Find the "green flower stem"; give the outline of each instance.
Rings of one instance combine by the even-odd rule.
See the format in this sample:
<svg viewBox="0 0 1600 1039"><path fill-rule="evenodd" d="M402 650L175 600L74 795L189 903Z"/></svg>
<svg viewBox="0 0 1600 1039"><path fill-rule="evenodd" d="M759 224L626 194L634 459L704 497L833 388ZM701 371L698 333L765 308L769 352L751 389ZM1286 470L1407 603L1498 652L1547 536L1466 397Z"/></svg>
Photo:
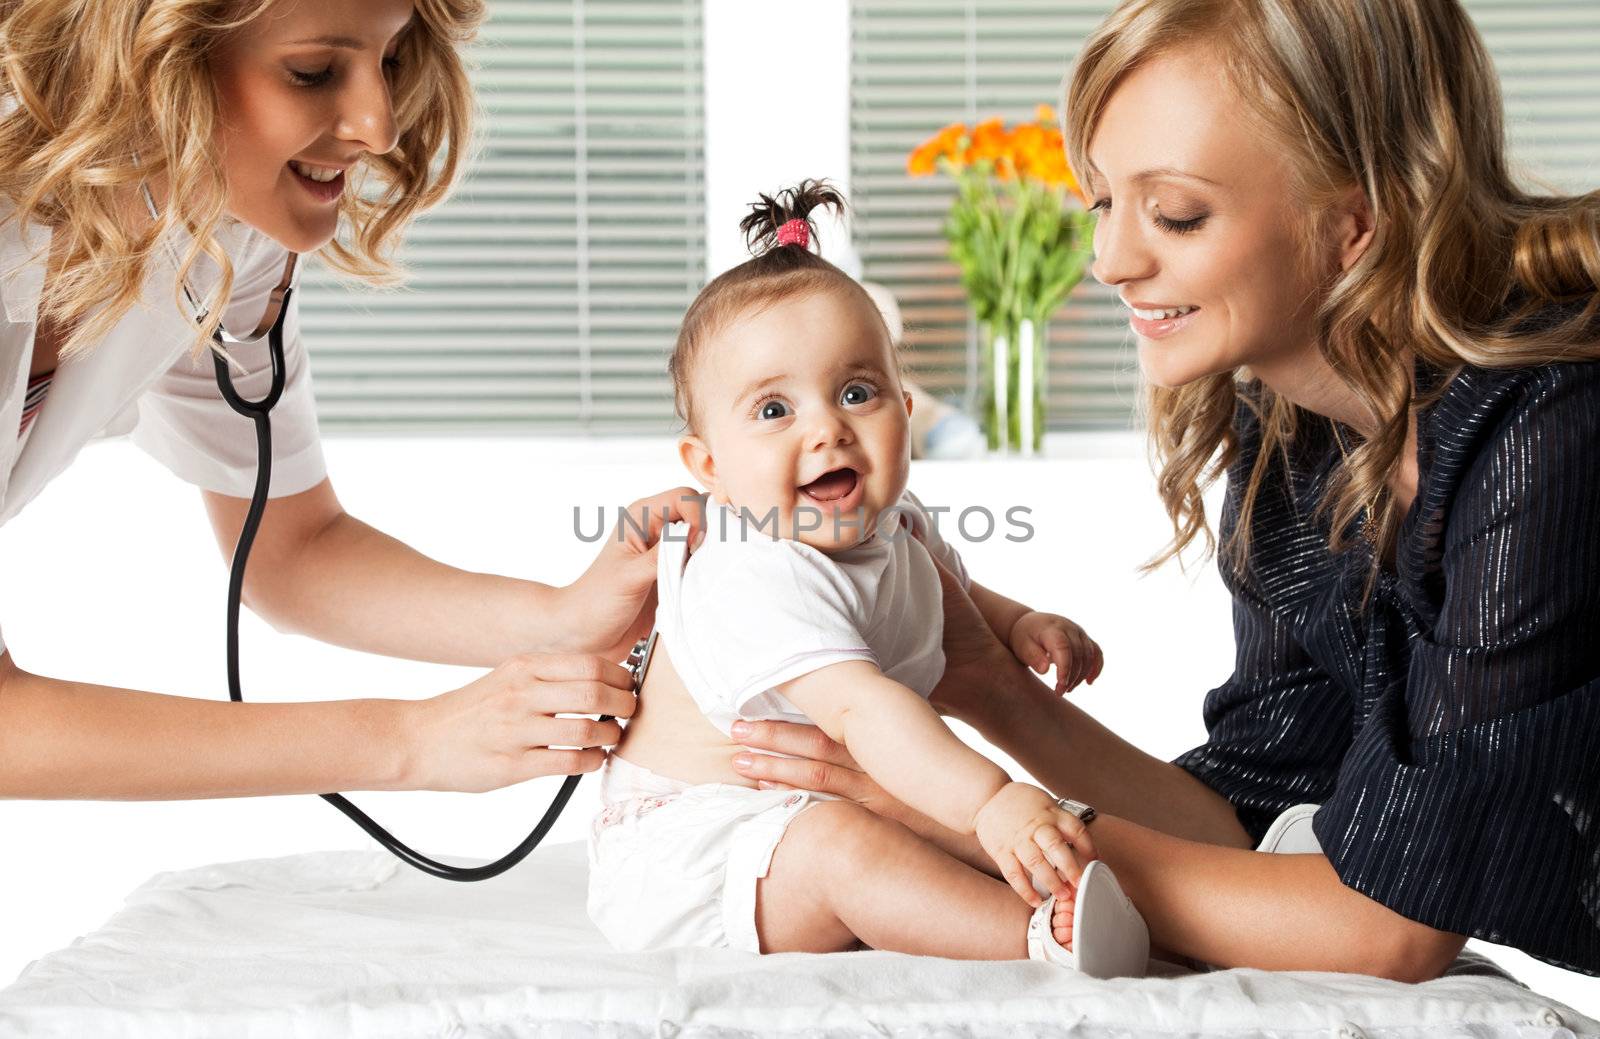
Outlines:
<svg viewBox="0 0 1600 1039"><path fill-rule="evenodd" d="M1002 336L1009 354L1009 392L1016 392L1019 330L1023 320L1034 323L1036 384L1042 402L1044 334L1049 322L1082 278L1091 257L1094 217L1068 201L1066 189L1024 178L998 179L993 162L983 161L959 168L940 160L958 187L944 229L963 287L978 321L985 326L985 373L995 371L994 336ZM1019 402L1008 398L1005 410L1007 430L996 429L997 409L992 398L984 410L992 447L1022 445ZM1043 423L1042 405L1034 407L1035 430L1026 432L1036 445Z"/></svg>

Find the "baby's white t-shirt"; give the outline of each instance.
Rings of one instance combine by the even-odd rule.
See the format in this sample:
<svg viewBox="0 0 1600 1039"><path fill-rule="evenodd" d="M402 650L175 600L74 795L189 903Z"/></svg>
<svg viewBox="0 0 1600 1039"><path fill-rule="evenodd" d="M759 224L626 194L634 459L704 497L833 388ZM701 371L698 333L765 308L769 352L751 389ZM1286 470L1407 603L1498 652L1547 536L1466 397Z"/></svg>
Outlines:
<svg viewBox="0 0 1600 1039"><path fill-rule="evenodd" d="M662 539L658 559L657 628L681 680L705 716L725 735L735 719L805 721L810 720L774 687L822 667L850 659L873 660L886 675L928 698L944 671L942 594L932 552L966 589L971 583L957 552L943 539L920 501L907 490L894 507L885 511L871 537L843 552L829 554L801 542L775 537L771 524L765 530L728 507L708 502L706 540L690 555L687 551L687 524L672 524Z"/></svg>

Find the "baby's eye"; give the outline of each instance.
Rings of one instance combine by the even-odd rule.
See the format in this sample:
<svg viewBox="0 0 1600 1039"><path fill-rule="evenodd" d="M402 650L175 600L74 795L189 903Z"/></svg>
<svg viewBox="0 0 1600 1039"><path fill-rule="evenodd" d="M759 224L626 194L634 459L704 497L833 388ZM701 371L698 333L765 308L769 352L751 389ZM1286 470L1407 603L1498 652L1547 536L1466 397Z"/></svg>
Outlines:
<svg viewBox="0 0 1600 1039"><path fill-rule="evenodd" d="M846 387L841 397L842 404L860 404L872 400L877 394L877 388L868 382L855 382Z"/></svg>
<svg viewBox="0 0 1600 1039"><path fill-rule="evenodd" d="M776 399L770 399L758 405L756 417L760 420L771 420L785 417L788 413L788 407L783 401Z"/></svg>

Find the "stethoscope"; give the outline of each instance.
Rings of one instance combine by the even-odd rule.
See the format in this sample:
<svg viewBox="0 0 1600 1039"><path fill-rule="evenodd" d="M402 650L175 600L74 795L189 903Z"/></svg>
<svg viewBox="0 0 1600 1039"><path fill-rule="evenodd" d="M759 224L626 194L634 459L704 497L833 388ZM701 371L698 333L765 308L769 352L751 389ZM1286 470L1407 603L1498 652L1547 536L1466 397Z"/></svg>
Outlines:
<svg viewBox="0 0 1600 1039"><path fill-rule="evenodd" d="M224 399L236 412L253 421L257 437L258 469L251 501L235 550L230 571L227 608L227 660L229 695L233 702L243 702L239 675L238 626L243 580L249 554L266 504L271 476L271 439L269 413L281 396L286 382L283 337L299 256L291 251L259 325L247 337L235 338L220 326L213 334L213 360L217 385ZM582 777L579 773L567 777L538 824L523 841L500 859L475 867L454 866L431 859L400 841L339 793L319 794L399 859L424 872L443 879L466 882L488 880L519 864L543 839L566 806ZM248 400L236 392L228 366L227 346L257 343L266 334L270 352L272 377L269 391L259 400ZM656 644L657 631L635 644L625 664L631 673L634 693L640 690ZM185 282L181 286L198 323L205 321L206 313ZM160 220L159 212L147 185L140 185L152 219Z"/></svg>

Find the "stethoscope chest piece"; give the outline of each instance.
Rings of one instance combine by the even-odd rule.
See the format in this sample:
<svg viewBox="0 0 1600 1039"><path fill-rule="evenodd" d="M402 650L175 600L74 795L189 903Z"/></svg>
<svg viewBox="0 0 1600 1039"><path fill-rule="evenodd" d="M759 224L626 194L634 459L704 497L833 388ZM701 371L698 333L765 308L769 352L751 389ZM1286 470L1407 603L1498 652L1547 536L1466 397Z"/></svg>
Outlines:
<svg viewBox="0 0 1600 1039"><path fill-rule="evenodd" d="M633 690L636 695L640 692L659 634L659 630L652 630L649 636L638 640L623 665L631 672Z"/></svg>

